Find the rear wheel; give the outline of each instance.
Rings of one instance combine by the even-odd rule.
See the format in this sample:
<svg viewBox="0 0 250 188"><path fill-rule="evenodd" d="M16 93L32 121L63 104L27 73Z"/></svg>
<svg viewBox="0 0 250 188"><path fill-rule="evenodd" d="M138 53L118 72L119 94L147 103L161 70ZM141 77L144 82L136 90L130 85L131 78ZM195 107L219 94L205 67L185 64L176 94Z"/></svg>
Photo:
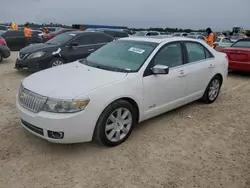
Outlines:
<svg viewBox="0 0 250 188"><path fill-rule="evenodd" d="M103 112L100 117L97 123L94 135L94 139L100 143L106 146L111 147L118 145L125 141L130 135L133 127L136 122L136 112L132 105L128 102L123 100L119 100L114 102L107 107Z"/></svg>
<svg viewBox="0 0 250 188"><path fill-rule="evenodd" d="M59 58L54 58L50 63L50 67L54 67L62 65L65 63L63 59Z"/></svg>
<svg viewBox="0 0 250 188"><path fill-rule="evenodd" d="M209 83L204 94L202 100L203 98L203 101L207 104L213 103L217 98L219 94L222 83L222 82L221 78L217 75L216 76L212 78L212 79Z"/></svg>

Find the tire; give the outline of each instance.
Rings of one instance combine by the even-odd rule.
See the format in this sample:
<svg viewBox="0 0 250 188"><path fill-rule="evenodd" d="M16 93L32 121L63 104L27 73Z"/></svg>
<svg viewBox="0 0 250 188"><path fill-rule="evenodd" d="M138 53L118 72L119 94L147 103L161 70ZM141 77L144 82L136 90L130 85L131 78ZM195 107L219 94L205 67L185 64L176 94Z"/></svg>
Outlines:
<svg viewBox="0 0 250 188"><path fill-rule="evenodd" d="M64 60L60 58L56 58L52 59L49 65L49 67L54 67L65 64ZM57 65L56 66L56 64L57 64Z"/></svg>
<svg viewBox="0 0 250 188"><path fill-rule="evenodd" d="M222 83L222 82L221 78L217 75L213 77L209 83L203 96L202 99L204 103L209 104L213 103L217 98L219 95Z"/></svg>
<svg viewBox="0 0 250 188"><path fill-rule="evenodd" d="M1 51L0 53L0 61L1 63L3 59L3 55Z"/></svg>
<svg viewBox="0 0 250 188"><path fill-rule="evenodd" d="M105 146L112 147L116 146L124 142L130 135L132 131L133 127L136 123L136 119L137 115L136 111L130 103L124 100L119 100L110 104L102 113L99 118L95 128L94 135L94 140ZM119 111L121 115L119 117ZM111 118L111 115L113 115L113 118ZM127 121L126 123L123 121Z"/></svg>

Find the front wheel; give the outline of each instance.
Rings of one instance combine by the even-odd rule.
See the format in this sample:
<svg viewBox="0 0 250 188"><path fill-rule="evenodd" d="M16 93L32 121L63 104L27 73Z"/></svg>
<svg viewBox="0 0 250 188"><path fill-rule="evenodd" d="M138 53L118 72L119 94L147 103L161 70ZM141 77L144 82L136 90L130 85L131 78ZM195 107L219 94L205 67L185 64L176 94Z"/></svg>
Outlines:
<svg viewBox="0 0 250 188"><path fill-rule="evenodd" d="M96 140L100 143L106 146L111 147L118 145L125 141L130 135L133 127L136 122L136 112L132 105L128 102L123 100L118 100L109 105L103 112L100 117L98 121L95 129L94 138Z"/></svg>
<svg viewBox="0 0 250 188"><path fill-rule="evenodd" d="M59 66L64 64L64 60L60 58L54 58L50 63L50 67L54 67Z"/></svg>
<svg viewBox="0 0 250 188"><path fill-rule="evenodd" d="M212 79L209 83L204 94L202 100L203 98L203 101L207 104L213 103L217 98L219 94L222 83L222 81L220 77L216 75L216 76L212 78Z"/></svg>

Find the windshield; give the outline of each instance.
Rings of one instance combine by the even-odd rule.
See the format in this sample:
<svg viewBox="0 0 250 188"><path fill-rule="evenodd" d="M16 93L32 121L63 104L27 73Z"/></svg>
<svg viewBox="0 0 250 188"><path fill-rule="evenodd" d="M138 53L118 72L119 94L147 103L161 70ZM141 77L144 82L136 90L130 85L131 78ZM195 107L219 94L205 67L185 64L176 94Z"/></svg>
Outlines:
<svg viewBox="0 0 250 188"><path fill-rule="evenodd" d="M239 41L234 43L231 47L237 47L246 48L250 48L250 40L246 40L248 41Z"/></svg>
<svg viewBox="0 0 250 188"><path fill-rule="evenodd" d="M64 44L68 42L73 38L77 35L76 34L70 33L64 33L59 35L58 35L51 39L46 42L48 44L57 44L59 45Z"/></svg>
<svg viewBox="0 0 250 188"><path fill-rule="evenodd" d="M134 34L136 36L143 36L147 33L143 31L139 31Z"/></svg>
<svg viewBox="0 0 250 188"><path fill-rule="evenodd" d="M113 71L124 72L137 72L152 52L158 44L149 42L139 41L119 40L117 40L107 44L90 55L85 59L87 60L81 60L80 62L87 65L99 68Z"/></svg>

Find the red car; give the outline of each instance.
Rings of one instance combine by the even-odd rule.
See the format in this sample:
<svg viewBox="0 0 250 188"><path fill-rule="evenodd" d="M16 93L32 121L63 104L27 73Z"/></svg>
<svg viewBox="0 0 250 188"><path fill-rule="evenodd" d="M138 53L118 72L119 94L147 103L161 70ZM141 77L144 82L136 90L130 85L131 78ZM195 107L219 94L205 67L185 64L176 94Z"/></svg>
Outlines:
<svg viewBox="0 0 250 188"><path fill-rule="evenodd" d="M71 31L74 31L76 29L61 29L59 30L59 29L53 32L47 33L49 34L44 34L43 37L43 41L45 42L60 34Z"/></svg>
<svg viewBox="0 0 250 188"><path fill-rule="evenodd" d="M230 47L221 49L220 51L227 54L229 65L228 69L231 70L243 71L250 72L250 38L245 38L247 39L241 39L236 42Z"/></svg>

